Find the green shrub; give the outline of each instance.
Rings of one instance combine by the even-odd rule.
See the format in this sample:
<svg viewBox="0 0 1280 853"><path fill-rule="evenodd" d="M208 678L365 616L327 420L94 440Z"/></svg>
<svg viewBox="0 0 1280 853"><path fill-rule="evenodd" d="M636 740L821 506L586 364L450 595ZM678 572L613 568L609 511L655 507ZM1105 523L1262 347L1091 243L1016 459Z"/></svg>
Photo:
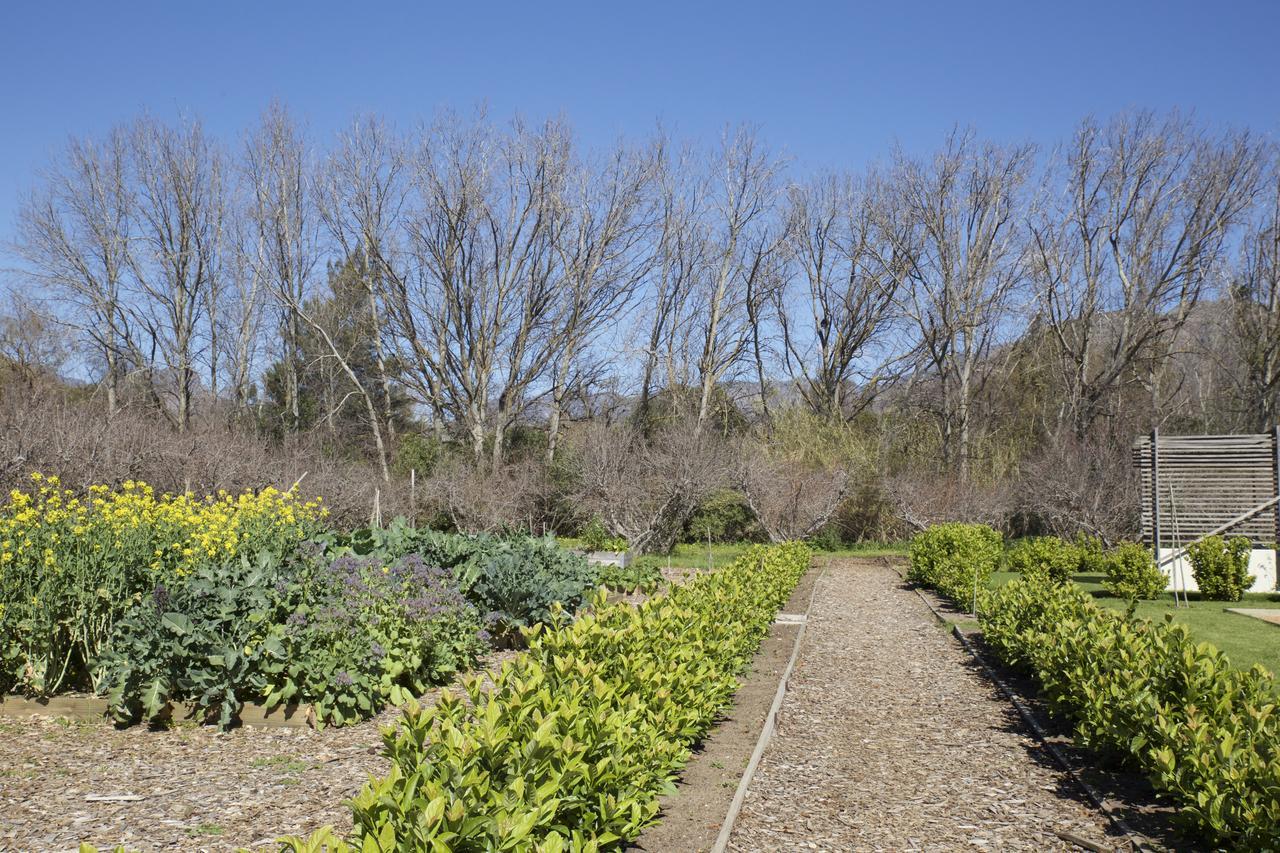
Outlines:
<svg viewBox="0 0 1280 853"><path fill-rule="evenodd" d="M256 698L267 679L262 669L265 654L282 653L279 635L272 630L287 617L288 606L275 589L285 580L280 561L265 553L254 560L243 557L220 566L201 565L189 578L157 583L149 595L139 598L116 624L98 664L101 670L100 689L107 694L114 717L122 722L159 717L171 701L192 701L197 708L216 716L221 727L228 726L246 698Z"/></svg>
<svg viewBox="0 0 1280 853"><path fill-rule="evenodd" d="M1136 543L1123 543L1104 555L1102 562L1106 579L1103 583L1104 588L1114 596L1130 600L1139 599L1149 600L1157 598L1167 587L1167 578L1155 564L1150 550Z"/></svg>
<svg viewBox="0 0 1280 853"><path fill-rule="evenodd" d="M117 720L156 719L170 702L189 701L227 727L245 701L260 701L269 707L287 703L311 703L319 722L340 725L373 716L389 704L400 704L471 666L487 646L478 613L463 597L450 570L427 566L414 554L387 565L378 559L347 554L331 562L318 555L285 561L265 552L254 560L244 557L217 567L203 566L188 578L157 585L151 594L134 603L115 628L102 661L102 684Z"/></svg>
<svg viewBox="0 0 1280 853"><path fill-rule="evenodd" d="M1101 575L1106 573L1106 565L1107 553L1102 541L1099 537L1078 533L1074 543L1079 559L1079 563L1076 571L1082 574Z"/></svg>
<svg viewBox="0 0 1280 853"><path fill-rule="evenodd" d="M834 525L826 525L805 541L812 549L822 551L835 551L840 549L845 545L839 530Z"/></svg>
<svg viewBox="0 0 1280 853"><path fill-rule="evenodd" d="M589 552L623 552L627 550L629 544L625 538L611 536L599 517L594 517L580 530L578 538L582 547Z"/></svg>
<svg viewBox="0 0 1280 853"><path fill-rule="evenodd" d="M1273 677L1257 666L1247 672L1232 668L1220 652L1206 643L1196 644L1185 627L1171 622L1151 622L1097 606L1078 586L1051 583L1045 576L1016 579L986 596L980 617L985 641L1005 663L1032 673L1051 712L1071 722L1079 744L1124 758L1146 773L1156 787L1170 795L1191 828L1211 845L1239 849L1272 849L1280 831L1280 716L1276 715L1276 686Z"/></svg>
<svg viewBox="0 0 1280 853"><path fill-rule="evenodd" d="M506 634L550 619L554 606L558 605L571 612L576 611L600 583L600 568L582 556L561 549L550 539L517 538L503 541L483 539L475 540L480 548L455 569L465 594L481 611L489 614L498 634Z"/></svg>
<svg viewBox="0 0 1280 853"><path fill-rule="evenodd" d="M914 537L909 548L910 560L908 580L932 587L957 603L966 606L971 604L975 586L979 589L985 587L1001 556L1003 545L1001 534L984 524L947 523L932 526Z"/></svg>
<svg viewBox="0 0 1280 853"><path fill-rule="evenodd" d="M731 489L722 489L714 492L701 503L686 523L682 541L689 543L706 543L709 535L712 542L725 543L747 541L759 541L761 533L754 514L740 493Z"/></svg>
<svg viewBox="0 0 1280 853"><path fill-rule="evenodd" d="M307 839L284 839L291 849L370 850L497 850L586 851L621 848L657 819L659 794L673 790L674 776L737 689L737 676L747 665L777 611L808 566L810 554L803 545L755 547L732 564L637 606L607 605L600 593L589 613L529 632L529 650L503 666L490 685L477 678L468 683L466 702L446 691L433 707L408 709L399 728L385 732L384 743L393 766L385 777L371 781L352 801L356 838L349 848L327 828Z"/></svg>
<svg viewBox="0 0 1280 853"><path fill-rule="evenodd" d="M1011 545L1004 556L1008 570L1025 574L1042 574L1054 581L1062 583L1070 581L1073 574L1080 568L1081 558L1080 553L1076 546L1052 535L1020 539Z"/></svg>
<svg viewBox="0 0 1280 853"><path fill-rule="evenodd" d="M458 672L470 668L487 647L487 636L476 608L465 599L451 571L427 564L414 553L389 563L377 557L358 557L348 554L318 566L307 580L307 596L295 607L271 643L263 667L268 679L261 693L267 706L290 702L310 702L320 722L341 725L370 717L389 705L400 705L423 693L428 687L448 682Z"/></svg>
<svg viewBox="0 0 1280 853"><path fill-rule="evenodd" d="M552 604L558 602L570 611L575 610L600 583L599 569L584 557L561 548L555 540L518 535L504 538L483 534L477 535L454 534L415 528L399 517L384 529L366 528L344 535L332 535L326 545L332 555L376 556L389 563L409 554L417 554L426 564L452 570L464 592L481 613L489 614L497 633L508 633L548 618Z"/></svg>
<svg viewBox="0 0 1280 853"><path fill-rule="evenodd" d="M661 584L663 579L659 565L649 561L634 561L625 566L609 564L600 566L600 583L612 590L624 592L634 592L653 593Z"/></svg>
<svg viewBox="0 0 1280 853"><path fill-rule="evenodd" d="M1252 545L1250 538L1239 536L1226 540L1219 536L1210 536L1188 547L1188 553L1192 566L1192 572L1202 598L1210 600L1231 601L1241 600L1245 591L1252 586L1255 578L1247 573Z"/></svg>

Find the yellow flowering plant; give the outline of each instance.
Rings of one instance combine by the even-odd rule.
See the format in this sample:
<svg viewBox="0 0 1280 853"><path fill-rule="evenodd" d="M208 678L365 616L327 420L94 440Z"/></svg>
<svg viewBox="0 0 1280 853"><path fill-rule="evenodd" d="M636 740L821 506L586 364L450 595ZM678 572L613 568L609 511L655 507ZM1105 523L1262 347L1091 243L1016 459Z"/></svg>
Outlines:
<svg viewBox="0 0 1280 853"><path fill-rule="evenodd" d="M159 494L144 482L126 481L116 488L98 484L81 493L64 488L57 477L33 473L29 490L14 489L0 512L0 693L17 690L43 696L67 689L97 689L100 675L93 667L118 615L162 583L174 584L202 566L222 564L244 553L285 553L318 530L327 512L318 501L305 502L294 492L271 488L235 495L222 491L208 496Z"/></svg>

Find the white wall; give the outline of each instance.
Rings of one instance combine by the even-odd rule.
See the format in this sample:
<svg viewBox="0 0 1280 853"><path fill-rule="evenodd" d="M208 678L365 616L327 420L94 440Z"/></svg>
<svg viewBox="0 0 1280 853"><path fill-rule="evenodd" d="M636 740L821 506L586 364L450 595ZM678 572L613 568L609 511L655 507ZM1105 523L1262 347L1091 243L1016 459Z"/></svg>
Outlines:
<svg viewBox="0 0 1280 853"><path fill-rule="evenodd" d="M1271 592L1277 590L1276 552L1271 549L1255 549L1251 551L1249 573L1255 577L1255 581L1249 592ZM1193 576L1189 559L1184 556L1162 567L1169 580L1168 589L1196 591L1198 588ZM1176 549L1161 549L1161 559L1171 556Z"/></svg>

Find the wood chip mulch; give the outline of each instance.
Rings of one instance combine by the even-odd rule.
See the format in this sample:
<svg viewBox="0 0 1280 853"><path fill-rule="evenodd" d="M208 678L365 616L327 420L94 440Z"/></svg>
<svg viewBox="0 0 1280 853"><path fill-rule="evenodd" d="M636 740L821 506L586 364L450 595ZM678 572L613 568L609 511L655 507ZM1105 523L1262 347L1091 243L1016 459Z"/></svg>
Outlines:
<svg viewBox="0 0 1280 853"><path fill-rule="evenodd" d="M370 776L384 774L390 765L382 756L381 728L394 725L400 713L393 708L359 725L321 730L242 727L225 732L206 726L185 725L157 731L140 726L118 729L106 722L76 722L56 718L0 719L0 851L74 851L83 840L105 848L123 843L130 850L217 851L269 847L282 835L304 835L330 824L346 835L353 823L345 801L358 792ZM517 652L495 651L482 664L482 670L493 671ZM666 583L685 583L696 571L663 569ZM648 596L637 592L621 598L636 605ZM421 698L432 702L439 690Z"/></svg>
<svg viewBox="0 0 1280 853"><path fill-rule="evenodd" d="M1080 850L1064 835L1106 849L1120 848L1124 842L1024 728L1010 705L893 571L870 560L833 560L819 583L803 646L778 718L777 730L752 783L729 845L733 851L829 850Z"/></svg>
<svg viewBox="0 0 1280 853"><path fill-rule="evenodd" d="M59 718L0 719L0 851L74 851L83 840L105 848L121 843L131 850L214 851L269 847L281 836L308 833L329 823L345 834L351 827L351 814L344 802L358 792L370 775L383 775L390 765L382 756L381 728L395 724L400 712L394 708L358 725L323 730L243 727L224 732L208 726L185 725L156 731L139 725L119 730L106 722L74 722ZM494 652L483 664L493 670L516 652ZM432 702L439 690L422 698Z"/></svg>

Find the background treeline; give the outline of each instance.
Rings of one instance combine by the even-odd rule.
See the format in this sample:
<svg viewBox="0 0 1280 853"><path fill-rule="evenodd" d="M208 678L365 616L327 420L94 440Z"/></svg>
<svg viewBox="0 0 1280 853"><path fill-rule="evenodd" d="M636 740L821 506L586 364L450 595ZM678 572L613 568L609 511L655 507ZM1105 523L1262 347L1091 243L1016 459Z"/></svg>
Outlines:
<svg viewBox="0 0 1280 853"><path fill-rule="evenodd" d="M335 138L319 141L278 104L238 139L215 139L195 118L169 123L145 115L98 138L72 140L36 179L10 236L0 337L0 481L14 482L36 468L82 483L144 478L161 488L208 490L303 482L350 519L400 511L445 528L575 531L593 518L643 551L662 551L681 538L896 539L937 520L984 520L1012 531L1133 535L1137 503L1128 452L1135 433L1270 430L1280 405L1280 188L1276 145L1245 131L1215 131L1183 116L1137 112L1086 121L1054 149L994 142L957 130L925 157L897 151L860 173L797 174L750 129L729 130L715 147L684 146L664 136L587 151L560 120L540 124L447 114L407 133L376 117L360 117Z"/></svg>

